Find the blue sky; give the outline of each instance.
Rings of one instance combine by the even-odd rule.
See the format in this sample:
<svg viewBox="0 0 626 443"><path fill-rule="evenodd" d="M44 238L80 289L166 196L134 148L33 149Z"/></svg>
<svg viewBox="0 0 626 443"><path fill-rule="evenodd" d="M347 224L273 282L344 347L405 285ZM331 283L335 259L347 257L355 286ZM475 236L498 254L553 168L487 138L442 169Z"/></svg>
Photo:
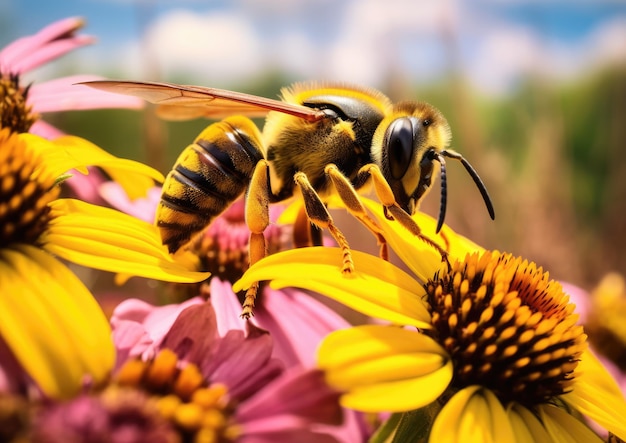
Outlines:
<svg viewBox="0 0 626 443"><path fill-rule="evenodd" d="M443 1L400 0L294 1L273 0L193 1L74 0L55 2L36 0L5 0L0 7L0 46L17 37L35 32L53 20L69 16L82 16L88 21L83 33L98 36L98 44L71 55L72 66L85 72L107 74L115 73L128 78L169 80L185 76L199 84L226 87L231 83L245 80L272 68L283 70L294 78L342 80L379 86L390 76L399 74L413 81L431 81L446 73L452 65L459 67L473 85L488 93L500 93L509 89L520 78L531 73L560 81L574 79L607 64L626 63L626 1L455 0Z"/></svg>

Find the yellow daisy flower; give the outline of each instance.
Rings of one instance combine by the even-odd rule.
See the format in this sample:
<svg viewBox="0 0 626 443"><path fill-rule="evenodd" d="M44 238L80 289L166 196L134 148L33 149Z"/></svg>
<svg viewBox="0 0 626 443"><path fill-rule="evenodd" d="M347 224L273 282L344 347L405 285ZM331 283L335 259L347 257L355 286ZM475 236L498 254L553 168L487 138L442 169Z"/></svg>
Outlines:
<svg viewBox="0 0 626 443"><path fill-rule="evenodd" d="M581 413L622 439L626 439L626 401L610 375L586 348L586 336L562 287L533 263L494 251L485 251L446 228L438 239L451 253L451 269L441 265L439 255L385 219L377 205L368 204L384 230L388 241L417 279L379 258L353 251L356 271L351 277L343 277L338 265L341 252L333 248L314 248L290 251L271 256L254 265L234 287L237 291L255 281L270 280L273 287L295 286L314 290L339 301L367 315L386 320L393 325L363 325L331 333L319 348L318 366L325 371L330 385L343 392L342 405L366 412L390 411L402 414L397 427L391 426L374 441L383 441L395 433L395 441L469 442L598 441L598 437L579 418ZM420 214L416 219L425 232L430 232L429 217Z"/></svg>
<svg viewBox="0 0 626 443"><path fill-rule="evenodd" d="M75 393L87 377L96 382L105 378L113 366L115 354L108 322L97 303L84 285L57 257L93 268L176 282L192 282L206 278L206 273L192 272L174 260L162 245L156 227L114 210L94 206L77 200L59 199L58 182L69 169L85 167L87 158L93 160L90 164L103 162L112 167L131 168L137 173L148 168L136 163L114 158L81 139L50 141L31 134L16 134L0 128L0 293L0 334L22 366L47 396L64 397Z"/></svg>

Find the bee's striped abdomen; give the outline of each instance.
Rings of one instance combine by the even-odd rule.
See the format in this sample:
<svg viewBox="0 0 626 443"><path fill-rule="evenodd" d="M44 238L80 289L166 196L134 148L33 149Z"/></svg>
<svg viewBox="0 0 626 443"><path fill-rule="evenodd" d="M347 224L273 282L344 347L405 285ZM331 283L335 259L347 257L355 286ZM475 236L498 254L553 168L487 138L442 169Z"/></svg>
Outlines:
<svg viewBox="0 0 626 443"><path fill-rule="evenodd" d="M259 131L251 120L243 117L232 117L223 121L209 125L180 155L172 171L167 175L163 187L161 199L156 215L157 225L160 229L163 244L167 246L170 252L175 252L187 243L244 192L250 180L256 164L263 158Z"/></svg>

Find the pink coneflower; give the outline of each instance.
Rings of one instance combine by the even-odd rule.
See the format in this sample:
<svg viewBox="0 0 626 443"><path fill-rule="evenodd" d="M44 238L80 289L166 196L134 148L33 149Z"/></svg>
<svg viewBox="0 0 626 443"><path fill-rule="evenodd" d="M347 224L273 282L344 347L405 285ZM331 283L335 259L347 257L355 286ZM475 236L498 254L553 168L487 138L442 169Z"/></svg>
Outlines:
<svg viewBox="0 0 626 443"><path fill-rule="evenodd" d="M97 91L75 83L99 79L100 77L89 75L78 75L59 78L39 83L29 84L23 81L23 75L73 50L95 42L94 37L76 34L85 22L81 19L73 17L54 22L33 35L19 38L0 50L0 127L8 127L13 132L23 133L28 132L36 134L48 139L52 139L65 135L60 130L41 119L40 115L52 112L110 108L120 108L137 109L143 106L142 100L131 97ZM76 174L67 183L80 199L98 204L104 203L97 193L97 186L105 180L96 168L90 168L90 175Z"/></svg>
<svg viewBox="0 0 626 443"><path fill-rule="evenodd" d="M75 34L85 24L82 19L73 17L54 22L33 35L15 40L0 51L0 96L4 100L0 101L1 126L12 128L14 132L31 132L47 138L54 138L62 134L58 129L38 118L40 114L62 111L107 108L142 108L142 102L135 98L95 91L74 83L97 79L95 76L83 75L64 77L36 84L25 84L20 80L23 75L77 48L93 43L95 39L90 36Z"/></svg>
<svg viewBox="0 0 626 443"><path fill-rule="evenodd" d="M128 359L120 368L109 385L93 393L84 394L69 402L45 407L32 419L34 441L57 442L66 441L87 442L90 435L121 435L126 429L128 442L151 441L221 441L270 443L295 442L337 442L329 431L342 422L342 411L338 404L339 394L326 386L323 373L314 369L293 368L285 369L280 361L272 357L272 340L268 333L249 324L247 334L240 330L230 330L223 337L218 333L215 313L210 303L192 304L182 311L163 339L154 356L147 359ZM161 428L161 435L153 430Z"/></svg>

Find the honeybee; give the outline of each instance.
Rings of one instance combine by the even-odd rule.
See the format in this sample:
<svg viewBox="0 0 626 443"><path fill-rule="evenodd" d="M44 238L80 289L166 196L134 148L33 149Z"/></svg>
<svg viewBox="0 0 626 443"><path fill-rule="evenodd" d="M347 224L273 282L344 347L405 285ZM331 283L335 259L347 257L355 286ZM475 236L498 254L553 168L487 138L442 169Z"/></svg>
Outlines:
<svg viewBox="0 0 626 443"><path fill-rule="evenodd" d="M445 251L423 233L410 216L417 210L420 200L430 188L436 172L434 162L438 162L441 172L441 198L437 232L441 229L445 218L447 195L445 157L460 160L480 191L490 216L494 219L494 210L487 189L473 167L458 153L449 149L450 131L446 118L434 107L424 102L407 101L394 104L378 90L355 86L332 84L298 83L281 90L282 101L219 89L163 83L123 81L94 81L85 84L102 90L136 96L158 105L159 115L171 119L185 119L203 117L222 120L208 126L181 154L165 180L156 219L164 243L173 254L200 233L239 196L246 192L246 222L250 230L249 261L251 266L265 255L264 229L269 225L269 205L300 194L310 226L328 230L343 252L342 271L349 275L354 269L349 245L344 235L336 226L325 204L330 195L337 194L348 210L374 234L381 245L381 255L386 256L386 248L381 229L367 213L357 193L371 182L387 216L396 220L416 236L433 247L447 260ZM242 318L252 317L258 282L248 289L243 305ZM250 118L266 115L262 133Z"/></svg>

